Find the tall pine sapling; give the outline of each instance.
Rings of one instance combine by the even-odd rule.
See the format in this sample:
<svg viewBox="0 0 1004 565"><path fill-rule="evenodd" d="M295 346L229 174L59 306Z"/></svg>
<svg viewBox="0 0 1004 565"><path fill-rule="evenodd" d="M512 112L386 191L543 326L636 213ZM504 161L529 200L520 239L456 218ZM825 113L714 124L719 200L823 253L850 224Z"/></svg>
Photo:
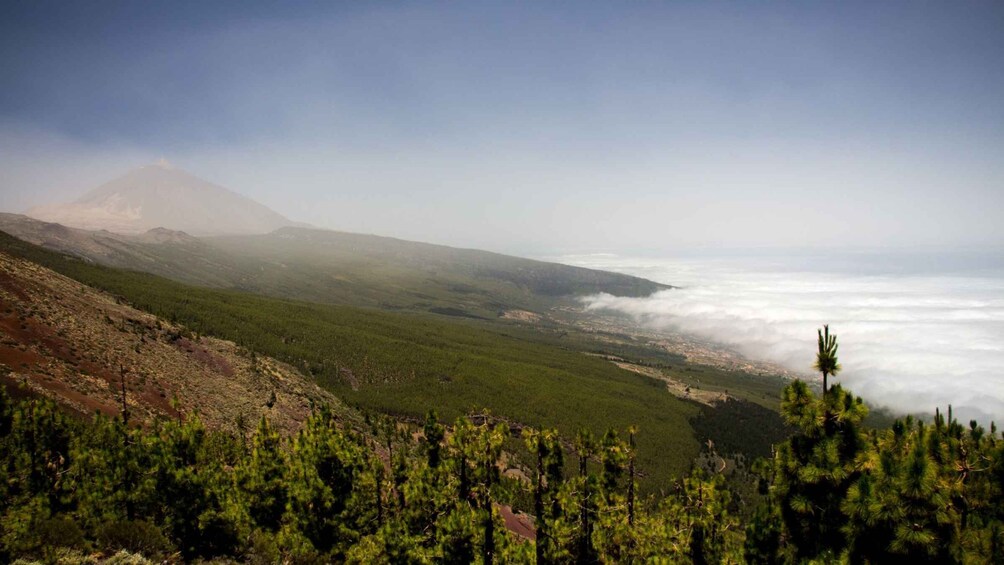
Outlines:
<svg viewBox="0 0 1004 565"><path fill-rule="evenodd" d="M837 352L838 346L835 334L831 335L829 331L828 325L824 325L822 330L818 330L818 349L814 368L822 373L823 379L823 394L825 395L828 389L828 376L835 376L840 372L841 368L837 358Z"/></svg>

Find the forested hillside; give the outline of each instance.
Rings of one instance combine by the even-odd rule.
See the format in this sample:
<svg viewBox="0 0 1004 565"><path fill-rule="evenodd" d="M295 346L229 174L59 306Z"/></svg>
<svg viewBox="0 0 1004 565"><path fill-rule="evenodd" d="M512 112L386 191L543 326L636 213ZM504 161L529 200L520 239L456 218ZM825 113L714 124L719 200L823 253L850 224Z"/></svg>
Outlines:
<svg viewBox="0 0 1004 565"><path fill-rule="evenodd" d="M641 496L637 490L635 430L610 431L599 437L583 432L572 445L565 445L554 431L523 429L521 438L536 464L525 479L501 475L498 469L511 428L462 418L446 430L431 415L419 433L378 418L362 429L342 428L322 406L295 437L285 441L264 418L250 439L207 430L196 418L165 422L150 429L127 428L121 418L101 416L86 424L67 417L47 400L12 401L0 391L0 559L23 557L81 562L85 553L111 554L124 549L154 559L226 558L252 562L341 562L613 563L653 560L684 563L1000 563L1004 556L1004 442L997 432L937 414L932 425L906 418L889 430L862 432L865 405L837 385L818 398L798 381L786 389L781 411L798 432L758 465L762 498L751 520L741 520L737 499L724 487L721 475L700 472L669 482L664 496ZM529 531L510 522L513 504L537 517Z"/></svg>

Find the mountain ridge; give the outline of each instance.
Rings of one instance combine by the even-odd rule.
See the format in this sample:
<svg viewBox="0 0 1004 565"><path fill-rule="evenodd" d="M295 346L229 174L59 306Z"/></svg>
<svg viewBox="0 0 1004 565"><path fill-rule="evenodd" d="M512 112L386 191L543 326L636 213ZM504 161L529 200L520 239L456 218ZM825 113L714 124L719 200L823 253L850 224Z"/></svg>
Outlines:
<svg viewBox="0 0 1004 565"><path fill-rule="evenodd" d="M509 256L491 252L407 241L388 237L285 226L271 233L234 236L199 237L159 228L137 236L82 230L11 214L0 214L0 229L25 241L106 266L147 272L192 285L243 290L259 294L318 302L465 315L494 318L514 309L543 313L558 307L577 306L574 296L602 292L626 296L642 296L673 287L635 277Z"/></svg>

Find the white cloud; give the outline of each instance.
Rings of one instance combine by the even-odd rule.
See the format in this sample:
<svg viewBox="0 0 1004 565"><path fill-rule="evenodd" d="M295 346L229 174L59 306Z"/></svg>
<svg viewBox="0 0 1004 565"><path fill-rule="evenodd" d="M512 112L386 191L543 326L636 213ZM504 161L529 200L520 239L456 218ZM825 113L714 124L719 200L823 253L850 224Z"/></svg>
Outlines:
<svg viewBox="0 0 1004 565"><path fill-rule="evenodd" d="M564 262L627 272L685 286L643 298L627 298L602 294L584 299L589 309L624 312L648 327L670 329L706 338L734 348L750 358L774 361L794 371L809 372L814 357L816 329L827 322L838 335L843 369L838 380L875 405L886 406L898 412L927 413L951 403L961 418L998 419L1004 417L1004 278L982 274L863 276L842 272L792 270L784 260L739 263L717 260L643 260L581 256L563 258Z"/></svg>

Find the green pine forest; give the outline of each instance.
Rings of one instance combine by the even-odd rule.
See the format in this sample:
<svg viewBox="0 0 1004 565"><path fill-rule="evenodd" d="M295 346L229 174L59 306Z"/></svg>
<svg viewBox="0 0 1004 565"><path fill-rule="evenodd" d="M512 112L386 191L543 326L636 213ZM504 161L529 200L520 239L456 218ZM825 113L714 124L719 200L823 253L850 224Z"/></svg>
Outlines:
<svg viewBox="0 0 1004 565"><path fill-rule="evenodd" d="M0 559L32 558L48 562L86 562L91 551L119 552L122 559L243 561L257 563L472 563L613 563L650 561L690 563L1000 563L1004 557L1004 443L996 429L964 424L938 413L930 424L909 417L884 430L865 430L861 424L868 408L837 384L818 396L799 380L785 388L780 412L797 431L755 466L759 503L752 514L744 517L720 475L696 469L673 482L665 496L640 495L636 475L637 434L634 428L595 435L585 431L566 446L555 430L524 428L520 438L535 461L533 474L524 481L500 476L498 461L512 430L487 418L459 418L447 429L430 413L419 435L387 417L368 418L359 428L343 424L324 407L317 407L302 431L292 439L281 438L264 417L250 440L206 429L196 417L164 422L147 429L128 425L128 413L83 422L66 415L49 400L0 398L0 516ZM533 541L507 533L499 503L515 501L536 517Z"/></svg>

